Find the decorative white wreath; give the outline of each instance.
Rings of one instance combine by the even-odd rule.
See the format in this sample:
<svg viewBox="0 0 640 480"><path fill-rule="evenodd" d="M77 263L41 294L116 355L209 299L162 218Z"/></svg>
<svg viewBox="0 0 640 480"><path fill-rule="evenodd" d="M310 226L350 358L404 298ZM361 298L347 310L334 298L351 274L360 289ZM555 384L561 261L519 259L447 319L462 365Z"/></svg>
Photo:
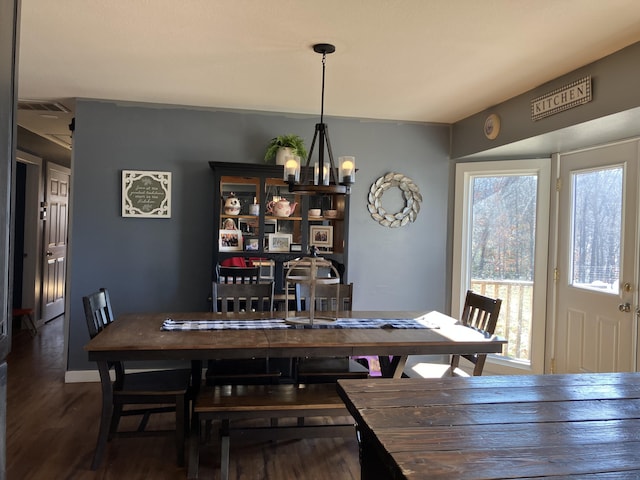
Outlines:
<svg viewBox="0 0 640 480"><path fill-rule="evenodd" d="M372 218L382 225L392 228L400 227L405 225L409 222L414 222L420 209L420 203L423 200L418 188L410 178L399 173L390 172L376 180L371 186L368 196L368 209L371 214ZM384 192L392 187L399 187L402 191L403 196L405 200L405 205L403 209L396 213L388 213L382 206L381 202Z"/></svg>

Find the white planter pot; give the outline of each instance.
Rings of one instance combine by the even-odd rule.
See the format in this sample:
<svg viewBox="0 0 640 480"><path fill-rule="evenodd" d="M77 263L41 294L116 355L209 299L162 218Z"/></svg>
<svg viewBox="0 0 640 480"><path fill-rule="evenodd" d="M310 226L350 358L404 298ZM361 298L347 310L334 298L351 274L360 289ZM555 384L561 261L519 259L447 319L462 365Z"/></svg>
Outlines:
<svg viewBox="0 0 640 480"><path fill-rule="evenodd" d="M277 152L276 157L276 165L285 165L286 161L286 157L290 156L294 156L293 150L289 147L280 147Z"/></svg>

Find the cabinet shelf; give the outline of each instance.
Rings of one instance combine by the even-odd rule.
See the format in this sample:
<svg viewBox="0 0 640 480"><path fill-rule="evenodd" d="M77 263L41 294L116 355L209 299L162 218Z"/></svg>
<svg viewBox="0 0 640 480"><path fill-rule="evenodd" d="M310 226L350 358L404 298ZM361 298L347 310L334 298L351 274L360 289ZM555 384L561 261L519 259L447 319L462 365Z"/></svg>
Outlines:
<svg viewBox="0 0 640 480"><path fill-rule="evenodd" d="M304 217L298 216L281 217L275 216L265 216L265 219L269 220L284 221L302 221Z"/></svg>
<svg viewBox="0 0 640 480"><path fill-rule="evenodd" d="M306 256L312 243L311 232L317 232L319 228L326 227L328 238L320 255L338 267L342 281L346 282L348 233L349 197L331 192L318 195L308 195L289 191L288 185L282 181L283 167L274 165L237 163L233 162L208 162L214 174L214 216L213 277L215 281L215 265L234 257L240 257L246 259L264 258L275 261L274 281L277 294L283 292L284 282L284 263L294 259ZM291 217L278 217L267 212L267 204L282 197L297 205ZM224 234L229 235L228 229L223 227L226 222L232 230L231 220L242 234L240 244L237 249L230 249L223 242L220 230L228 230ZM269 251L268 246L270 234L284 234L290 238L288 251ZM225 203L233 193L240 205L240 212L234 215L224 213ZM308 215L309 209L336 210L338 215L334 217ZM259 204L259 215L249 214L249 205ZM295 251L291 251L291 244L297 245Z"/></svg>

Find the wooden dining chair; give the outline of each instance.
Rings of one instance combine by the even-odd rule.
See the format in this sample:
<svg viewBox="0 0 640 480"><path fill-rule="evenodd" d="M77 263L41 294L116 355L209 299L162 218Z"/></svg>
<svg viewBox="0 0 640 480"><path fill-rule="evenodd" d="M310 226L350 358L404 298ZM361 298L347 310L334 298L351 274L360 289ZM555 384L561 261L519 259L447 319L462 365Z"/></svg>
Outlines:
<svg viewBox="0 0 640 480"><path fill-rule="evenodd" d="M206 385L216 385L227 384L231 385L244 384L257 384L272 383L282 375L281 365L283 361L266 358L253 358L249 359L208 359L205 379ZM273 301L274 283L222 283L212 282L213 311L223 313L249 311L273 311Z"/></svg>
<svg viewBox="0 0 640 480"><path fill-rule="evenodd" d="M296 378L299 383L319 383L334 382L339 379L368 378L369 370L365 365L349 357L305 357L296 359L295 365L296 369ZM314 295L316 312L347 311L352 309L353 284L316 284ZM296 284L296 307L298 311L305 311L309 310L311 299L310 284Z"/></svg>
<svg viewBox="0 0 640 480"><path fill-rule="evenodd" d="M117 435L162 433L166 431L145 431L151 414L171 412L175 412L175 429L177 460L179 466L184 466L185 444L189 422L189 402L193 397L191 382L191 369L164 370L138 373L127 373L123 362L97 361L102 389L102 410L98 438L91 467L94 471L100 466L108 441ZM114 319L108 291L102 287L99 291L83 297L84 311L90 337L93 338L113 323ZM117 432L121 416L138 415L142 417L135 432ZM110 372L112 368L115 372L115 380L111 381ZM137 407L124 408L133 405Z"/></svg>
<svg viewBox="0 0 640 480"><path fill-rule="evenodd" d="M482 333L487 337L492 336L495 331L501 307L502 299L496 299L477 294L468 289L460 322L466 326ZM408 377L439 378L450 376L471 376L460 365L461 357L469 362L473 377L482 375L487 354L471 354L467 355L452 355L449 364L422 362L411 362L410 356L404 371Z"/></svg>
<svg viewBox="0 0 640 480"><path fill-rule="evenodd" d="M352 309L353 284L321 284L316 284L314 295L315 299L315 309L320 312L337 311L348 311ZM295 285L295 291L296 309L299 311L305 311L309 310L311 298L310 284L299 283Z"/></svg>
<svg viewBox="0 0 640 480"><path fill-rule="evenodd" d="M250 267L231 267L218 265L217 270L217 283L242 283L240 284L249 283L259 283L260 275L260 266Z"/></svg>
<svg viewBox="0 0 640 480"><path fill-rule="evenodd" d="M212 282L212 295L214 308L213 311L223 313L249 311L269 312L273 310L273 302L274 282L260 284L256 283L222 283Z"/></svg>

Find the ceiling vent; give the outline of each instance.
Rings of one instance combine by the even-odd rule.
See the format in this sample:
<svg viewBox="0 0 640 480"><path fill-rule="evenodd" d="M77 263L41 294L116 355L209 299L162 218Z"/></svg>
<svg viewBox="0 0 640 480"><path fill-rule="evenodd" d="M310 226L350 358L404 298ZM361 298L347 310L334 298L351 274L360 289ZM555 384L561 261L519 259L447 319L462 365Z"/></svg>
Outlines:
<svg viewBox="0 0 640 480"><path fill-rule="evenodd" d="M24 101L20 100L22 101L18 101L18 110L24 110L40 112L50 112L69 113L72 111L66 107L62 104L58 102L31 101Z"/></svg>

